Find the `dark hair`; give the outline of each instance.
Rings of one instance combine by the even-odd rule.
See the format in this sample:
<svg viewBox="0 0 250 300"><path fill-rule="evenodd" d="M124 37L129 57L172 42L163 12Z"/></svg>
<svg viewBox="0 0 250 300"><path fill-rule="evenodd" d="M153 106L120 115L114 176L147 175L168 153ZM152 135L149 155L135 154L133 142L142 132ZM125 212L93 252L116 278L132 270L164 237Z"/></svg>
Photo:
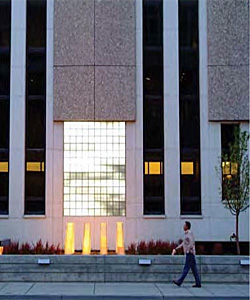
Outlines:
<svg viewBox="0 0 250 300"><path fill-rule="evenodd" d="M185 223L189 230L191 227L191 223L189 221L185 221Z"/></svg>

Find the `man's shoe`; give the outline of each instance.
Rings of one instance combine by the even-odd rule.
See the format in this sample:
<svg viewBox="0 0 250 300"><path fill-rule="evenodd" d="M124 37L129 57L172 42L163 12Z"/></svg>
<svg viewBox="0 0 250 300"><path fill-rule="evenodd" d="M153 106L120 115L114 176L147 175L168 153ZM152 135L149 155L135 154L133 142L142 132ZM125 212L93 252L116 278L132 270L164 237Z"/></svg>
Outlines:
<svg viewBox="0 0 250 300"><path fill-rule="evenodd" d="M179 283L175 280L173 280L173 283L178 286L180 287L181 284Z"/></svg>
<svg viewBox="0 0 250 300"><path fill-rule="evenodd" d="M192 287L197 288L201 288L201 285L194 284L193 286L192 284Z"/></svg>

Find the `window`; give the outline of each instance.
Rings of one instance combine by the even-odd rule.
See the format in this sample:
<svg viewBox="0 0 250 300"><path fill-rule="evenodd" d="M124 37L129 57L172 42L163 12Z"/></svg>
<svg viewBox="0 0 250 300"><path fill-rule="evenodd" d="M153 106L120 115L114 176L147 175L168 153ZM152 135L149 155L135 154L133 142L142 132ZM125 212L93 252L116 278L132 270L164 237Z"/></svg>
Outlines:
<svg viewBox="0 0 250 300"><path fill-rule="evenodd" d="M144 0L143 3L143 124L144 178L144 215L161 215L165 213L164 202L164 132L163 77L163 0Z"/></svg>
<svg viewBox="0 0 250 300"><path fill-rule="evenodd" d="M8 214L9 210L9 145L10 113L10 48L11 26L11 0L2 0L0 3L0 214Z"/></svg>
<svg viewBox="0 0 250 300"><path fill-rule="evenodd" d="M125 216L125 126L125 122L64 122L64 216Z"/></svg>
<svg viewBox="0 0 250 300"><path fill-rule="evenodd" d="M46 0L27 0L27 40L26 63L27 67L26 74L26 148L25 171L25 214L45 214L45 164L46 132Z"/></svg>
<svg viewBox="0 0 250 300"><path fill-rule="evenodd" d="M224 162L222 159L222 180L223 178L222 185L222 197L224 200L223 182L225 178L234 179L235 188L239 187L239 181L240 183L238 176L238 167L237 163L232 162L228 159L227 159L230 155L230 144L233 144L235 141L235 137L239 130L239 124L221 124L221 152L223 159L224 157Z"/></svg>
<svg viewBox="0 0 250 300"><path fill-rule="evenodd" d="M198 28L198 0L179 0L179 109L180 131L180 164L181 204L181 215L194 214L201 215L200 158L200 116L199 93L199 51Z"/></svg>

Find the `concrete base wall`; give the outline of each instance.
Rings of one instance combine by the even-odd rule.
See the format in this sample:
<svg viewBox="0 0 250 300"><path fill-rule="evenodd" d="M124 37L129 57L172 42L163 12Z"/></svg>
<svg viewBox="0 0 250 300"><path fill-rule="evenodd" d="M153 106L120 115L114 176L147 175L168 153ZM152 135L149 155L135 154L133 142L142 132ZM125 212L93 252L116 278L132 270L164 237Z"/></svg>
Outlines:
<svg viewBox="0 0 250 300"><path fill-rule="evenodd" d="M166 282L170 282L181 275L185 258L184 256L131 256L102 256L60 255L46 255L42 256L36 255L4 255L0 257L0 281L31 282ZM197 256L198 269L201 276L202 283L249 283L249 266L240 266L240 259L248 259L248 257L240 256ZM38 258L50 258L50 265L38 265ZM146 266L139 265L139 259L151 259L151 265ZM185 281L193 283L194 279L190 271Z"/></svg>

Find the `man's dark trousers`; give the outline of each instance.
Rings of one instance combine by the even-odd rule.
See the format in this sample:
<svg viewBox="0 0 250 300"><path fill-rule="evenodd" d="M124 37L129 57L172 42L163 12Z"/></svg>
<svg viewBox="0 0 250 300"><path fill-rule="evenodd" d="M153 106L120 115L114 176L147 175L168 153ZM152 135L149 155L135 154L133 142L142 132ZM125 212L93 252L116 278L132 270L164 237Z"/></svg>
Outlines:
<svg viewBox="0 0 250 300"><path fill-rule="evenodd" d="M187 275L191 267L191 269L195 278L196 284L198 286L202 285L201 284L197 268L196 262L195 255L191 253L187 253L186 256L185 266L184 267L182 276L177 281L178 284L182 284L182 283Z"/></svg>

